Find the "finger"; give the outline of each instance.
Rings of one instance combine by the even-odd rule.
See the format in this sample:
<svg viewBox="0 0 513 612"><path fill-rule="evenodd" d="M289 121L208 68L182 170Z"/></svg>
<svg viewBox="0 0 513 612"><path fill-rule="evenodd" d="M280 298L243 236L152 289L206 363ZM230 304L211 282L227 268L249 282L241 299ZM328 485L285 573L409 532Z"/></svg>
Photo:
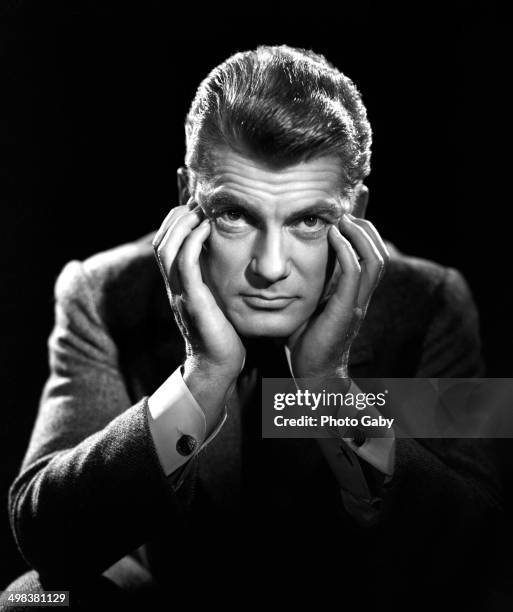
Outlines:
<svg viewBox="0 0 513 612"><path fill-rule="evenodd" d="M164 236L167 231L174 220L186 212L187 206L174 206L169 212L164 219L156 233L152 242L154 249L158 247Z"/></svg>
<svg viewBox="0 0 513 612"><path fill-rule="evenodd" d="M177 269L177 260L175 259L171 265L171 271L167 274L163 269L162 264L160 267L165 280L166 289L176 323L186 341L190 341L188 333L188 328L186 324L186 318L185 306L183 302L183 289L179 280L179 275Z"/></svg>
<svg viewBox="0 0 513 612"><path fill-rule="evenodd" d="M390 258L390 254L388 249L384 241L376 228L372 222L366 219L355 217L352 215L348 215L352 221L366 229L372 238L376 246L380 252L383 258L386 266Z"/></svg>
<svg viewBox="0 0 513 612"><path fill-rule="evenodd" d="M183 246L175 261L177 271L183 290L180 297L182 309L181 313L182 319L192 334L200 338L204 338L213 333L216 327L219 331L219 323L224 317L208 286L203 281L200 264L200 257L202 246L209 235L211 228L211 222L207 219L191 232L184 242Z"/></svg>
<svg viewBox="0 0 513 612"><path fill-rule="evenodd" d="M171 303L172 311L177 325L181 332L184 338L188 339L188 330L186 325L182 316L182 309L181 296L173 296Z"/></svg>
<svg viewBox="0 0 513 612"><path fill-rule="evenodd" d="M161 224L154 237L152 243L154 247L159 245L169 226L173 219L180 211L184 207L180 206L176 206L171 209L166 216Z"/></svg>
<svg viewBox="0 0 513 612"><path fill-rule="evenodd" d="M330 247L330 251L332 251L332 255L335 259L329 276L329 280L327 276L327 278L322 296L319 303L323 303L331 297L335 290L338 284L342 272L334 251Z"/></svg>
<svg viewBox="0 0 513 612"><path fill-rule="evenodd" d="M369 195L369 190L367 186L362 183L357 188L357 192L355 195L355 202L353 210L353 215L360 218L364 218L366 211L368 203Z"/></svg>
<svg viewBox="0 0 513 612"><path fill-rule="evenodd" d="M199 206L191 196L186 204L174 207L168 214L162 223L153 240L152 243L154 250L159 246L163 238L174 222L184 214L199 207Z"/></svg>
<svg viewBox="0 0 513 612"><path fill-rule="evenodd" d="M194 226L198 224L200 220L198 210L181 213L173 220L159 246L154 249L156 258L162 275L164 279L166 290L171 303L173 304L174 297L182 293L182 289L176 269L175 260L178 253L185 238Z"/></svg>
<svg viewBox="0 0 513 612"><path fill-rule="evenodd" d="M198 209L186 212L177 218L168 229L160 244L156 250L157 257L167 277L169 277L173 263L181 247L183 242L192 229L200 223L201 219L200 213Z"/></svg>
<svg viewBox="0 0 513 612"><path fill-rule="evenodd" d="M329 318L333 317L340 318L341 314L348 313L349 319L352 315L352 311L356 303L359 290L360 282L361 267L355 252L350 242L341 233L334 224L330 229L328 234L328 238L336 254L341 270L341 274L334 292L326 305L325 311L325 315Z"/></svg>
<svg viewBox="0 0 513 612"><path fill-rule="evenodd" d="M207 218L198 225L187 237L177 258L177 266L181 285L186 296L191 298L192 301L198 297L198 292L204 287L199 260L202 247L210 232L211 227L210 222Z"/></svg>
<svg viewBox="0 0 513 612"><path fill-rule="evenodd" d="M343 233L347 236L359 255L362 272L358 302L358 306L365 310L370 299L372 293L378 282L384 267L385 263L380 251L369 234L364 227L360 226L347 216L344 216L340 222L340 226Z"/></svg>

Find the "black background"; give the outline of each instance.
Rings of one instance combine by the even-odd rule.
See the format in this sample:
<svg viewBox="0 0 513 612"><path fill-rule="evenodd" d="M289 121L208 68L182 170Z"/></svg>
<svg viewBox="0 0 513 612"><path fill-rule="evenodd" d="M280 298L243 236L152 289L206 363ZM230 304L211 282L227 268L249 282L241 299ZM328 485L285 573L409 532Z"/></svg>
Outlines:
<svg viewBox="0 0 513 612"><path fill-rule="evenodd" d="M236 9L202 9L195 3L177 8L168 3L14 2L1 3L2 101L7 104L2 114L0 306L1 372L0 588L25 568L9 532L6 508L7 489L19 467L37 408L39 395L47 373L46 340L52 326L52 286L63 264L155 230L176 196L175 168L183 162L183 119L198 83L210 69L233 52L269 42L312 48L324 54L357 83L369 112L374 134L369 215L383 234L403 251L459 268L467 278L480 311L488 376L512 376L512 305L508 253L510 231L507 223L509 179L505 144L506 28L493 3L411 4L409 8L357 2L318 7L313 3L288 7L242 4Z"/></svg>

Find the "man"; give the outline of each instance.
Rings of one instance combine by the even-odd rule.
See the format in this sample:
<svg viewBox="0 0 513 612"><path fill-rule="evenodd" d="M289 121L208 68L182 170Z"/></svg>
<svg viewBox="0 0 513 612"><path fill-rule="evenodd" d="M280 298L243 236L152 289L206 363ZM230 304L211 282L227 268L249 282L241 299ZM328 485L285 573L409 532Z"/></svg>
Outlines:
<svg viewBox="0 0 513 612"><path fill-rule="evenodd" d="M492 458L485 444L448 440L361 439L334 435L330 440L260 440L260 377L292 375L298 378L351 377L472 377L481 373L476 311L465 283L457 271L403 255L382 240L376 228L364 218L368 192L363 183L370 170L371 131L359 93L351 81L319 55L282 46L236 54L211 72L199 88L186 120L186 168L179 171L179 206L172 209L156 235L66 266L56 285L56 325L50 340L50 374L24 464L10 491L10 515L19 548L33 570L10 587L28 589L72 586L85 607L114 584L127 591L159 593L167 603L198 595L200 585L210 598L239 584L268 583L291 596L297 588L326 597L335 593L341 602L366 604L399 594L414 596L417 607L429 598L468 596L468 580L476 581L471 600L482 598L489 582L479 556L490 553L501 506Z"/></svg>

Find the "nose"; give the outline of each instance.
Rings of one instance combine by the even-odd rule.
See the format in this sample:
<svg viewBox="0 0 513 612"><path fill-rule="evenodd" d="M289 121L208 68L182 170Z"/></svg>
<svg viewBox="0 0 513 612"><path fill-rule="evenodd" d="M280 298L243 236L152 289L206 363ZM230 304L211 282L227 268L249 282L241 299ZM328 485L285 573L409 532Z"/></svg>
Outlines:
<svg viewBox="0 0 513 612"><path fill-rule="evenodd" d="M287 277L290 273L291 265L287 251L284 237L278 228L262 232L262 233L255 242L250 267L253 273L271 284Z"/></svg>

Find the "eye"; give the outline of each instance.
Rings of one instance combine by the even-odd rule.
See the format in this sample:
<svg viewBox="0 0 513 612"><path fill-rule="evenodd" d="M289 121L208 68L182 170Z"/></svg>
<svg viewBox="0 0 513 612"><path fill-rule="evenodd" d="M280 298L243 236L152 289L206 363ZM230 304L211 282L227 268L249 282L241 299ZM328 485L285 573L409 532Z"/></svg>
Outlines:
<svg viewBox="0 0 513 612"><path fill-rule="evenodd" d="M236 210L232 209L234 210L228 210L223 212L220 216L221 217L231 222L235 222L241 219L242 215L241 211Z"/></svg>
<svg viewBox="0 0 513 612"><path fill-rule="evenodd" d="M302 230L306 230L308 232L316 231L321 229L327 225L326 221L316 215L308 215L298 220L297 225L298 229Z"/></svg>
<svg viewBox="0 0 513 612"><path fill-rule="evenodd" d="M308 228L309 227L315 227L320 220L319 218L313 215L309 215L311 216L306 217L302 220Z"/></svg>
<svg viewBox="0 0 513 612"><path fill-rule="evenodd" d="M218 212L215 216L216 221L219 227L228 230L235 230L244 228L248 225L248 220L243 212L239 210L234 208L230 208Z"/></svg>

